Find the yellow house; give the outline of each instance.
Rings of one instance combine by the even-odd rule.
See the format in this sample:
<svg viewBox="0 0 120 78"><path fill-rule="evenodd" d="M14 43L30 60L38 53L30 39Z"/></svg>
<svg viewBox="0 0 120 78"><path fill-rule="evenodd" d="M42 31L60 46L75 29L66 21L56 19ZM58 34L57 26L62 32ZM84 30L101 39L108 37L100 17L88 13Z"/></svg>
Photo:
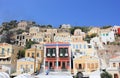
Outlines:
<svg viewBox="0 0 120 78"><path fill-rule="evenodd" d="M91 56L87 55L83 56L81 56L74 59L73 60L73 70L74 74L75 74L79 72L83 73L85 76L87 74L88 75L92 72L98 69L99 69L100 65L99 67L99 61L98 57Z"/></svg>
<svg viewBox="0 0 120 78"><path fill-rule="evenodd" d="M86 35L84 31L83 33L81 29L75 29L74 34L74 36L82 36L84 39Z"/></svg>
<svg viewBox="0 0 120 78"><path fill-rule="evenodd" d="M30 27L29 32L29 33L31 36L35 36L36 34L40 32L40 28L38 27Z"/></svg>
<svg viewBox="0 0 120 78"><path fill-rule="evenodd" d="M31 41L32 37L33 36L29 35L29 33L24 32L21 34L16 35L16 39L15 37L16 41L15 44L19 45L20 46L25 46L27 41Z"/></svg>
<svg viewBox="0 0 120 78"><path fill-rule="evenodd" d="M36 48L40 50L44 50L44 43L39 43L41 44L34 44L30 47L32 48Z"/></svg>
<svg viewBox="0 0 120 78"><path fill-rule="evenodd" d="M15 74L18 75L23 73L28 73L31 74L34 73L34 70L36 71L36 70L39 70L40 69L38 61L35 62L35 60L33 58L30 58L30 57L21 58L21 59L17 60L17 69L16 69L17 70ZM35 67L34 65L36 65ZM36 64L35 64L36 63ZM34 69L35 68L35 69Z"/></svg>
<svg viewBox="0 0 120 78"><path fill-rule="evenodd" d="M39 32L37 33L33 36L32 36L31 40L39 43L44 42L44 33Z"/></svg>
<svg viewBox="0 0 120 78"><path fill-rule="evenodd" d="M98 27L94 27L88 32L88 36L89 35L95 34L93 33L99 34L100 30L100 28Z"/></svg>
<svg viewBox="0 0 120 78"><path fill-rule="evenodd" d="M25 53L25 57L35 58L35 52L36 54L36 60L41 64L43 61L43 50L38 49L34 48L29 48L31 49L27 49Z"/></svg>
<svg viewBox="0 0 120 78"><path fill-rule="evenodd" d="M57 33L57 29L47 29L48 34L49 33L53 33L56 34Z"/></svg>
<svg viewBox="0 0 120 78"><path fill-rule="evenodd" d="M18 26L17 29L26 30L26 28L28 25L27 21L22 21L20 22L19 22L17 26Z"/></svg>
<svg viewBox="0 0 120 78"><path fill-rule="evenodd" d="M119 78L120 76L120 56L113 56L111 59L110 57L109 64L110 65L108 69L107 67L107 71L112 74L112 77L115 78Z"/></svg>
<svg viewBox="0 0 120 78"><path fill-rule="evenodd" d="M53 41L53 34L48 32L44 32L44 42L47 43L48 43Z"/></svg>
<svg viewBox="0 0 120 78"><path fill-rule="evenodd" d="M4 70L4 66L5 66L6 71L10 74L14 72L16 68L17 59L17 55L19 48L16 46L6 43L0 43L0 65L3 66L3 68L2 66L0 70ZM7 68L8 69L6 69L6 68Z"/></svg>
<svg viewBox="0 0 120 78"><path fill-rule="evenodd" d="M70 42L71 40L70 33L66 32L58 32L60 33L56 33L54 37L54 42Z"/></svg>
<svg viewBox="0 0 120 78"><path fill-rule="evenodd" d="M83 36L76 36L72 35L71 38L71 42L82 42L83 40Z"/></svg>

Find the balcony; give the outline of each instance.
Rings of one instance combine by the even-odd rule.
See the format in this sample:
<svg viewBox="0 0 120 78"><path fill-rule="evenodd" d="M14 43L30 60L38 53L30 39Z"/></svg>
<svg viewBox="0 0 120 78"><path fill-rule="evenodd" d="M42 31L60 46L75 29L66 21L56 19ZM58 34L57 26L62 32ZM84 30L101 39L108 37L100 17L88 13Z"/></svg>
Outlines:
<svg viewBox="0 0 120 78"><path fill-rule="evenodd" d="M63 56L62 52L60 55L61 56Z"/></svg>
<svg viewBox="0 0 120 78"><path fill-rule="evenodd" d="M60 52L59 57L68 57L68 53L61 53Z"/></svg>
<svg viewBox="0 0 120 78"><path fill-rule="evenodd" d="M52 56L55 56L55 53L53 53Z"/></svg>
<svg viewBox="0 0 120 78"><path fill-rule="evenodd" d="M66 56L68 56L67 52L65 55Z"/></svg>
<svg viewBox="0 0 120 78"><path fill-rule="evenodd" d="M6 58L11 57L11 54L8 55L4 54L0 54L0 58Z"/></svg>
<svg viewBox="0 0 120 78"><path fill-rule="evenodd" d="M48 53L47 56L50 57L50 53Z"/></svg>
<svg viewBox="0 0 120 78"><path fill-rule="evenodd" d="M56 57L56 54L54 53L48 53L47 52L46 57L51 58L52 58Z"/></svg>
<svg viewBox="0 0 120 78"><path fill-rule="evenodd" d="M51 58L57 57L56 56L56 48L46 48L46 57Z"/></svg>
<svg viewBox="0 0 120 78"><path fill-rule="evenodd" d="M0 54L0 58L3 57L5 57L5 54Z"/></svg>
<svg viewBox="0 0 120 78"><path fill-rule="evenodd" d="M111 71L119 71L120 73L120 67L109 67L108 70Z"/></svg>
<svg viewBox="0 0 120 78"><path fill-rule="evenodd" d="M1 64L11 64L11 61L5 60L6 61L1 60L0 63Z"/></svg>

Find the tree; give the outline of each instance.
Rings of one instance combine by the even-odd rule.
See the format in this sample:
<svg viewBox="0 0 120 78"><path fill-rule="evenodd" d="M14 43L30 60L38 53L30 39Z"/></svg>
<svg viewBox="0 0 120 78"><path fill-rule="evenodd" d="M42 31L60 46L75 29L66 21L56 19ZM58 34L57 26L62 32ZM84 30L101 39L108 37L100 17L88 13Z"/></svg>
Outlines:
<svg viewBox="0 0 120 78"><path fill-rule="evenodd" d="M94 33L90 35L86 35L85 39L83 39L89 43L90 43L91 38L98 36L97 35L97 33Z"/></svg>
<svg viewBox="0 0 120 78"><path fill-rule="evenodd" d="M33 41L29 41L27 42L26 43L26 49L32 48L31 47L31 45L38 43Z"/></svg>
<svg viewBox="0 0 120 78"><path fill-rule="evenodd" d="M18 22L16 21L18 20L11 20L9 23L9 24L11 27L12 28L17 27Z"/></svg>
<svg viewBox="0 0 120 78"><path fill-rule="evenodd" d="M17 59L18 58L19 59L25 57L25 49L23 50L19 50L18 55Z"/></svg>
<svg viewBox="0 0 120 78"><path fill-rule="evenodd" d="M87 33L90 29L90 27L86 26L80 26L82 27L78 26L75 26L71 28L70 29L71 34L74 34L75 29L81 29L83 33L84 32Z"/></svg>
<svg viewBox="0 0 120 78"><path fill-rule="evenodd" d="M97 33L94 33L90 35L90 38L96 37L97 35Z"/></svg>
<svg viewBox="0 0 120 78"><path fill-rule="evenodd" d="M110 25L106 26L102 26L101 29L106 29L111 27L113 26Z"/></svg>
<svg viewBox="0 0 120 78"><path fill-rule="evenodd" d="M16 34L21 34L26 31L24 30L18 29L20 30L15 31L18 33Z"/></svg>
<svg viewBox="0 0 120 78"><path fill-rule="evenodd" d="M11 31L3 31L1 39L1 42L12 43L10 42L11 40L12 35L13 37L13 32Z"/></svg>
<svg viewBox="0 0 120 78"><path fill-rule="evenodd" d="M100 78L112 78L112 75L105 70L103 70L103 74L102 72L100 76L102 77Z"/></svg>
<svg viewBox="0 0 120 78"><path fill-rule="evenodd" d="M61 25L58 27L61 28L63 26Z"/></svg>
<svg viewBox="0 0 120 78"><path fill-rule="evenodd" d="M2 23L3 29L3 30L7 30L11 29L15 27L17 27L18 22L16 21L18 20L12 20L9 22L4 22Z"/></svg>
<svg viewBox="0 0 120 78"><path fill-rule="evenodd" d="M9 23L10 22L4 22L2 23L3 29L4 30L8 30L10 28Z"/></svg>
<svg viewBox="0 0 120 78"><path fill-rule="evenodd" d="M81 27L79 26L75 26L71 28L70 29L71 34L74 34L75 29L81 29Z"/></svg>
<svg viewBox="0 0 120 78"><path fill-rule="evenodd" d="M52 28L52 25L47 25L47 28Z"/></svg>

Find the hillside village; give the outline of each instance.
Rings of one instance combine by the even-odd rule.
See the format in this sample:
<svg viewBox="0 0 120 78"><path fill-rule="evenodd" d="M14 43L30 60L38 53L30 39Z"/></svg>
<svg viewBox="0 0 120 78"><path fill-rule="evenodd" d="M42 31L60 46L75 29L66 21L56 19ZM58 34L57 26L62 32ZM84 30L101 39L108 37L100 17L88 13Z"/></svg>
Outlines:
<svg viewBox="0 0 120 78"><path fill-rule="evenodd" d="M16 77L22 74L27 73L34 77L35 78L42 78L43 75L67 75L72 76L75 78L77 78L77 76L81 76L78 78L91 78L89 77L96 74L96 72L100 74L99 72L103 71L107 72L112 75L113 78L119 78L120 76L120 26L114 25L116 26L104 26L100 27L96 26L72 26L69 24L63 24L59 26L56 28L52 27L52 25L39 25L32 21L27 21L23 20L19 21L15 20L13 20L9 22L3 22L0 27L0 72L4 72L8 73L10 77Z"/></svg>

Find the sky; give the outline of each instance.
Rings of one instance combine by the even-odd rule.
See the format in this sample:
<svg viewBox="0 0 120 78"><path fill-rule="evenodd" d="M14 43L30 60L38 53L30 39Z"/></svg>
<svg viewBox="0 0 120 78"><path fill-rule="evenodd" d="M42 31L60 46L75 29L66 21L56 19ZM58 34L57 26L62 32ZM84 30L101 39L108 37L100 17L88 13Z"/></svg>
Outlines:
<svg viewBox="0 0 120 78"><path fill-rule="evenodd" d="M120 0L0 0L0 24L2 24L2 22L6 22L12 20L19 20L17 21L23 20L34 21L38 24L50 24L56 27L62 24L70 24L74 26L96 26L113 25L120 25Z"/></svg>

